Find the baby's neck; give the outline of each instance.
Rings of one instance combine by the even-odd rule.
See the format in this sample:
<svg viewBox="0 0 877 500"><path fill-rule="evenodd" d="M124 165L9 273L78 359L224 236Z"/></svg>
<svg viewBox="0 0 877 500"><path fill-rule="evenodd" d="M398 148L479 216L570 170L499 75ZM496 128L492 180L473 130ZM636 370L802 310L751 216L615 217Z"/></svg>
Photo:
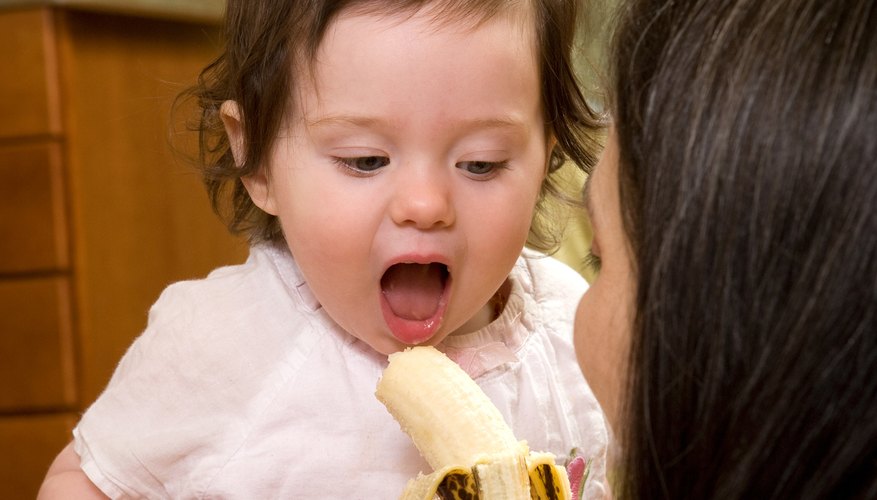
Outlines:
<svg viewBox="0 0 877 500"><path fill-rule="evenodd" d="M464 334L474 332L483 328L498 318L505 306L511 286L507 279L490 300L472 317L452 334Z"/></svg>

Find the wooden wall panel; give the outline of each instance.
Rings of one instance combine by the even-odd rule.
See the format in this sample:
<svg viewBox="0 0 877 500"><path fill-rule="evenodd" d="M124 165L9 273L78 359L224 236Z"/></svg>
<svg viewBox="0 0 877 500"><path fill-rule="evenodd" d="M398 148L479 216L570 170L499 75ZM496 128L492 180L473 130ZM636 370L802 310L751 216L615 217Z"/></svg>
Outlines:
<svg viewBox="0 0 877 500"><path fill-rule="evenodd" d="M0 281L0 367L0 412L21 411L71 409L76 403L74 383L69 284L66 278L50 277Z"/></svg>
<svg viewBox="0 0 877 500"><path fill-rule="evenodd" d="M0 214L10 214L0 218L0 229L4 242L0 246L0 274L56 270L66 270L69 263L68 257L66 215L62 168L59 145L51 141L0 146Z"/></svg>
<svg viewBox="0 0 877 500"><path fill-rule="evenodd" d="M0 498L33 498L52 459L70 439L72 426L105 386L120 357L146 324L148 308L170 282L200 277L219 266L243 261L247 244L230 236L211 210L197 172L171 152L169 129L183 129L182 119L171 120L171 105L178 92L195 81L200 70L218 51L217 26L162 19L96 13L59 7L30 8L0 9L0 57L4 61L0 92L0 235L0 402ZM188 135L176 143L192 151L196 137Z"/></svg>
<svg viewBox="0 0 877 500"><path fill-rule="evenodd" d="M60 132L60 117L54 32L51 11L47 9L31 9L4 12L0 19L0 59L3 63L3 76L0 80L0 133L0 137L54 134Z"/></svg>

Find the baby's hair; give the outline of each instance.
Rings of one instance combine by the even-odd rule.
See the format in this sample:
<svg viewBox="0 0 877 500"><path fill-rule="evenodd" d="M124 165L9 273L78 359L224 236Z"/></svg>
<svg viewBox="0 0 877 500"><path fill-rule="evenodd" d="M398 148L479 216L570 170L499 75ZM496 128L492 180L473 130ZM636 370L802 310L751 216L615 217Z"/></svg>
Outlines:
<svg viewBox="0 0 877 500"><path fill-rule="evenodd" d="M877 498L877 229L877 4L872 0L631 0L625 2L612 53L614 115L618 139L620 195L638 279L626 406L622 420L619 498Z"/></svg>
<svg viewBox="0 0 877 500"><path fill-rule="evenodd" d="M224 33L225 51L203 70L196 85L180 96L196 99L201 112L196 128L199 134L199 165L213 208L226 222L231 233L245 235L251 243L283 240L282 232L277 218L262 211L252 202L241 180L265 165L274 141L287 117L295 75L309 69L328 26L340 12L355 9L364 12L386 14L413 12L429 6L439 22L474 19L474 26L504 10L523 7L531 9L538 46L537 54L546 127L557 141L551 156L528 240L528 246L550 252L558 246L560 237L551 218L544 214L552 198L571 203L556 176L566 164L588 172L595 162L600 149L601 116L589 106L579 86L572 61L580 10L579 0L387 0L378 2L358 0L228 0ZM225 100L237 101L242 114L243 156L236 164L220 116L220 107Z"/></svg>

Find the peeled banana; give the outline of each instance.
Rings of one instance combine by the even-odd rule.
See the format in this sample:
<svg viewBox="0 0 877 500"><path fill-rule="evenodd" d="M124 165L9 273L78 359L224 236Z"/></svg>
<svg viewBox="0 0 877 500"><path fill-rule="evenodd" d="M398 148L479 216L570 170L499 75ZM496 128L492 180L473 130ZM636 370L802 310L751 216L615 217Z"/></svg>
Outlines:
<svg viewBox="0 0 877 500"><path fill-rule="evenodd" d="M518 441L498 410L475 382L453 361L433 347L418 346L390 355L389 364L378 383L376 395L409 436L434 471L429 474L421 473L409 482L401 496L402 500L467 499L496 500L516 500L545 499L570 500L570 485L566 470L556 464L551 453L530 452L525 441Z"/></svg>

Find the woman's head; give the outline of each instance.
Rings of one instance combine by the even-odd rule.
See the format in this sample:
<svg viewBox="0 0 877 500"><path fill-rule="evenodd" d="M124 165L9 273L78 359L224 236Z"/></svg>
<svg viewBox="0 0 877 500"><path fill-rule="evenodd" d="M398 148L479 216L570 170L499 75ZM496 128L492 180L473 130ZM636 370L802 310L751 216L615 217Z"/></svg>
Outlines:
<svg viewBox="0 0 877 500"><path fill-rule="evenodd" d="M614 124L618 150L617 185L635 284L629 317L630 343L622 413L615 427L623 441L621 495L634 498L760 498L873 497L877 492L877 380L871 372L877 364L877 144L877 8L873 1L741 0L723 2L635 0L623 3L611 56ZM579 338L580 351L589 345Z"/></svg>
<svg viewBox="0 0 877 500"><path fill-rule="evenodd" d="M299 79L308 73L327 30L341 12L357 10L391 15L395 13L410 14L424 8L432 8L437 18L486 20L504 11L523 8L530 11L536 39L542 101L547 132L556 142L549 161L549 172L543 183L540 211L550 197L563 197L555 175L567 159L578 168L587 169L595 162L598 149L596 134L600 128L599 117L590 109L578 87L571 61L577 21L581 16L578 0L392 0L374 2L359 0L323 1L247 1L229 0L227 7L224 53L203 72L198 85L190 92L198 99L202 114L199 126L201 141L201 163L205 181L214 208L227 222L232 232L245 235L252 241L281 241L283 236L278 219L255 206L240 179L263 167L289 113ZM245 155L235 162L220 117L220 107L226 100L235 100L240 106ZM551 250L559 243L550 219L537 212L528 243L538 249Z"/></svg>

